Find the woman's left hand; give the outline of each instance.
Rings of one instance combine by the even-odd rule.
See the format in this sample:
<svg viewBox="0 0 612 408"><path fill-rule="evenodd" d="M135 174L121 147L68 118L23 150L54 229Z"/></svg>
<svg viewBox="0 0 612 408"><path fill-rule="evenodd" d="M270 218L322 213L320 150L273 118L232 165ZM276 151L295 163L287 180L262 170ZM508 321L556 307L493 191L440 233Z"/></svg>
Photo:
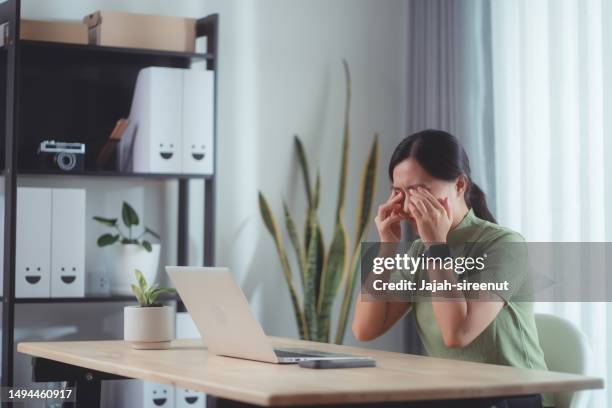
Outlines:
<svg viewBox="0 0 612 408"><path fill-rule="evenodd" d="M426 189L422 187L411 190L409 200L410 200L409 207L411 213L417 224L419 235L423 242L428 243L445 243L452 224L452 217L447 198L440 200L436 198Z"/></svg>

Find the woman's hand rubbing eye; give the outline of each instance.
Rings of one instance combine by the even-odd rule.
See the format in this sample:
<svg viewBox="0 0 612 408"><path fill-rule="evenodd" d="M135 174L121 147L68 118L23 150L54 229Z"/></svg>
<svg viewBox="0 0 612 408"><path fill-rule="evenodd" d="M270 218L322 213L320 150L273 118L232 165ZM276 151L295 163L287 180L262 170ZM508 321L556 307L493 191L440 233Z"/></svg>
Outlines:
<svg viewBox="0 0 612 408"><path fill-rule="evenodd" d="M426 189L421 186L414 190L410 197L410 209L415 219L419 234L423 242L428 243L445 243L453 221L447 198L441 199L437 199Z"/></svg>
<svg viewBox="0 0 612 408"><path fill-rule="evenodd" d="M399 242L401 238L401 228L400 221L404 218L403 209L403 203L404 193L392 189L390 196L386 202L379 206L375 220L374 220L379 234L380 242Z"/></svg>

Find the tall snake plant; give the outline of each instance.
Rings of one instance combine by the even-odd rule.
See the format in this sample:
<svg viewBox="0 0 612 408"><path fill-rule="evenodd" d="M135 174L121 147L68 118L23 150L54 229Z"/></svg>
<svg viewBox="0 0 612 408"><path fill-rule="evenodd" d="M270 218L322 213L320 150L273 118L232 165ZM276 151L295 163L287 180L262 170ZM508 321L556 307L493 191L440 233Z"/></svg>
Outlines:
<svg viewBox="0 0 612 408"><path fill-rule="evenodd" d="M352 305L354 289L359 270L360 244L365 236L371 213L375 191L378 160L378 135L375 134L362 174L356 221L354 242L350 243L344 220L344 213L346 182L348 176L349 122L351 95L351 79L348 63L343 61L346 80L346 101L338 193L333 234L329 247L326 248L317 213L319 208L321 179L318 170L313 187L307 157L303 144L298 136L294 137L295 147L304 182L307 201L307 207L302 240L286 203L283 203L284 219L288 237L296 256L303 292L300 300L293 279L293 275L279 226L264 195L259 191L259 205L262 218L274 241L291 298L300 338L310 340L330 342L331 317L334 301L342 286L343 297L334 341L339 344L343 342L350 310Z"/></svg>

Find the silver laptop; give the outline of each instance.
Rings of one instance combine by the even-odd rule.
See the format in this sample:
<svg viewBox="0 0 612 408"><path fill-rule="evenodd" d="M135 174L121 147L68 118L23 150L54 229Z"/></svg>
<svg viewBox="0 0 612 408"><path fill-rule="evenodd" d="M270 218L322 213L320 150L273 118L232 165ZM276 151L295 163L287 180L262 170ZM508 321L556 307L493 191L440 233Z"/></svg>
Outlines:
<svg viewBox="0 0 612 408"><path fill-rule="evenodd" d="M262 328L251 311L247 300L233 276L227 268L215 267L177 267L167 266L166 269L180 296L205 342L209 352L220 355L260 361L274 363L295 363L306 360L371 358L341 354L333 354L314 350L290 348L273 349Z"/></svg>

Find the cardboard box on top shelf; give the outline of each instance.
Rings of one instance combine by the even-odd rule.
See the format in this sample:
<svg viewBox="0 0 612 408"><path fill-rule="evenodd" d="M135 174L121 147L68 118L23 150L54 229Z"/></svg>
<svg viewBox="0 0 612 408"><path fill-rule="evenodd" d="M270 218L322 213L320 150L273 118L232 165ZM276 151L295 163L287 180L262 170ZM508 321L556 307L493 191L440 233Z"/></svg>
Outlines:
<svg viewBox="0 0 612 408"><path fill-rule="evenodd" d="M78 21L51 21L33 20L23 19L20 24L20 39L27 40L43 41L63 43L84 44L88 44L88 26L82 22Z"/></svg>
<svg viewBox="0 0 612 408"><path fill-rule="evenodd" d="M160 50L182 52L195 52L195 31L196 19L189 18L108 11L102 10L85 16L83 21L89 27L89 43L94 45L135 48L155 49Z"/></svg>

